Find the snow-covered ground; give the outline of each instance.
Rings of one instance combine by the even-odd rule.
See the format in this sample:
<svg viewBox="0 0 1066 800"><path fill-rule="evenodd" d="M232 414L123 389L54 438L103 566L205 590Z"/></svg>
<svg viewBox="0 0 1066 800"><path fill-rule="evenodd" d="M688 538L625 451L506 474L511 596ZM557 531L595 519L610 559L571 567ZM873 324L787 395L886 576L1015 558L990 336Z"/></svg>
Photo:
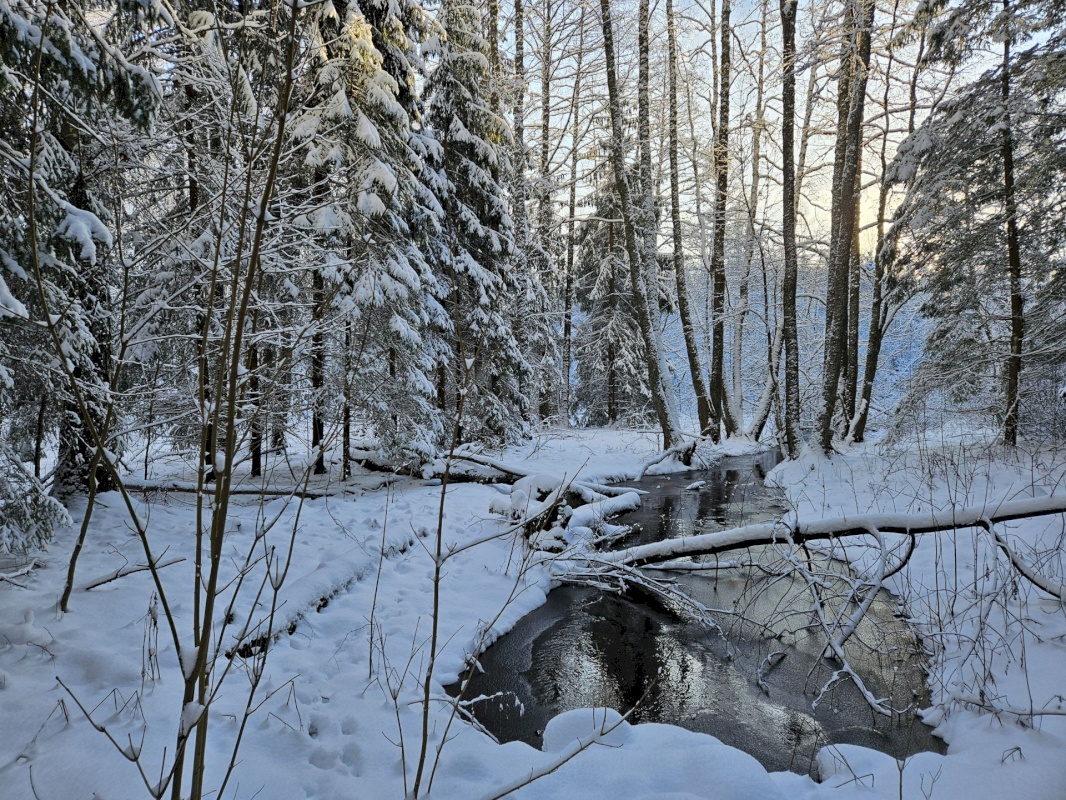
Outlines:
<svg viewBox="0 0 1066 800"><path fill-rule="evenodd" d="M492 486L464 482L448 489L443 526L444 551L481 541L446 560L440 590L440 651L431 682L427 761L419 792L437 798L490 798L559 766L511 795L520 798L753 798L935 798L949 800L1066 798L1066 720L1058 711L1066 692L1066 614L1059 604L991 563L999 557L974 531L922 536L909 568L892 581L938 654L930 684L939 705L928 716L950 745L948 755L918 754L905 762L859 747L826 748L819 759L823 783L791 773L767 774L755 759L708 736L654 723L631 726L605 708L568 712L549 723L543 753L520 743L502 745L455 718L442 688L458 676L469 654L542 602L551 585L549 566L531 560L513 534L492 538L509 524L488 510L501 493ZM422 739L422 678L430 660L433 552L441 489L434 482L367 474L343 484L317 484L328 496L303 502L237 495L226 523L223 578L235 576L251 554L253 564L221 632L223 646L270 613L271 595L254 578L270 558L276 575L292 541L291 564L274 610L274 640L258 690L248 699L253 659L236 658L211 707L206 787L218 790L249 704L253 708L224 798L401 798L413 789ZM69 613L56 612L78 526L60 531L32 570L0 563L0 664L0 798L143 798L171 758L183 711L181 667L149 572L135 572L86 590L87 586L146 559L117 493L99 499L81 556ZM867 447L829 461L812 457L780 466L770 478L783 487L801 519L876 511L911 511L1065 492L1063 458L1044 453L994 460L985 448L924 443L886 455ZM594 483L631 475L659 449L653 433L556 430L495 457L526 471ZM134 493L154 553L170 564L159 571L181 642L192 641L195 504L187 492ZM1020 541L1053 545L1058 555L1039 566L1062 583L1063 515L1000 526ZM961 697L1016 710L1037 709L1038 715L978 712ZM613 729L571 760L559 764L605 726ZM161 479L190 480L177 464Z"/></svg>

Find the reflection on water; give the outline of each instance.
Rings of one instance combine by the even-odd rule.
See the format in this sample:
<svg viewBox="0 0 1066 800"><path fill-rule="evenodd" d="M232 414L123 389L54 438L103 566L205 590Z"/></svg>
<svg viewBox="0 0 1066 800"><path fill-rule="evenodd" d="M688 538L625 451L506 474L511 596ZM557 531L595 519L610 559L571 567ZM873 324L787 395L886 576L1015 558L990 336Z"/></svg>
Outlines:
<svg viewBox="0 0 1066 800"><path fill-rule="evenodd" d="M650 492L643 500L641 508L622 517L619 521L640 526L640 531L624 543L628 545L684 536L774 519L785 512L779 492L766 488L763 482L767 474L780 459L776 451L763 453L755 457L723 458L714 468L706 470L648 477L632 485ZM692 490L687 487L702 484Z"/></svg>
<svg viewBox="0 0 1066 800"><path fill-rule="evenodd" d="M624 710L637 706L630 720L672 723L711 734L754 755L769 769L808 772L816 749L825 743L846 742L871 746L900 757L922 750L943 750L910 712L889 720L873 713L851 683L843 680L810 707L838 665L821 658L823 639L811 628L810 599L805 583L753 570L731 569L687 575L679 579L686 592L718 613L724 636L697 622L682 621L623 599L569 586L552 592L546 604L526 617L480 658L484 671L473 680L466 697L490 697L471 706L479 721L502 741L520 739L537 746L549 717L572 708L606 706ZM639 487L654 491L625 522L639 526L625 545L772 519L784 512L779 496L764 487L761 480L774 462L772 458L725 459L719 467L705 472L647 478ZM889 698L893 708L911 708L924 697L924 677L910 630L895 618L891 598L884 594L848 645L848 657L876 696ZM773 564L776 555L767 548L752 549L736 556ZM707 482L697 490L685 488L700 480Z"/></svg>

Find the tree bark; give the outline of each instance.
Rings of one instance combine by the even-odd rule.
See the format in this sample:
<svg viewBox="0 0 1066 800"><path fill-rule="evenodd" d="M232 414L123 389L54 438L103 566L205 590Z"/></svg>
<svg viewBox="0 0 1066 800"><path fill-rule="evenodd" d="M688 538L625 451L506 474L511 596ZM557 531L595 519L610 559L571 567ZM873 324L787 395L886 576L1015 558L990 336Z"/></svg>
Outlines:
<svg viewBox="0 0 1066 800"><path fill-rule="evenodd" d="M1006 410L1003 433L1004 444L1016 447L1020 415L1019 402L1019 390L1024 338L1024 301L1022 293L1021 260L1016 201L1014 187L1014 150L1010 110L1011 94L1011 35L1003 41L1003 57L1001 71L1001 98L1003 106L1004 121L1001 134L1001 149L1003 165L1003 187L1006 222L1007 253L1011 316L1010 323L1010 349L1006 364ZM1004 15L1010 15L1010 0L1003 0Z"/></svg>
<svg viewBox="0 0 1066 800"><path fill-rule="evenodd" d="M811 541L869 535L873 531L909 535L944 532L971 527L989 527L998 523L1054 514L1066 514L1066 495L1006 501L979 506L924 513L871 514L822 519L788 525L782 522L760 523L727 530L661 541L598 554L599 561L636 566L662 562L683 556L712 555L760 545L780 545L790 537L796 545Z"/></svg>
<svg viewBox="0 0 1066 800"><path fill-rule="evenodd" d="M311 444L315 457L313 472L317 475L326 474L324 452L324 408L325 339L322 324L325 313L325 300L324 281L320 271L316 268L313 272L313 297L315 320L311 346L312 428L312 440Z"/></svg>
<svg viewBox="0 0 1066 800"><path fill-rule="evenodd" d="M887 150L891 121L889 106L891 95L891 82L887 77L882 103L886 117L880 151L880 171L882 179L879 191L870 318L867 339L867 348L862 381L857 391L857 406L847 435L852 442L863 442L880 355L885 333L894 315L891 298L885 294L887 270L893 254L883 252L888 194L888 188L883 179L888 167ZM921 70L925 48L925 30L923 26L919 36L918 49L910 79L910 98L907 133L913 133L915 122L917 81ZM897 27L899 0L893 5L893 17L890 35L894 38ZM893 72L894 50L890 48L885 71L887 76Z"/></svg>
<svg viewBox="0 0 1066 800"><path fill-rule="evenodd" d="M524 122L525 110L525 71L524 4L523 0L515 0L514 5L515 46L514 65L513 131L516 162L514 166L514 199L512 205L514 220L516 251L528 254L529 224L527 212L527 192L526 175L527 159Z"/></svg>
<svg viewBox="0 0 1066 800"><path fill-rule="evenodd" d="M552 0L544 0L543 24L540 63L541 125L539 164L538 222L540 245L547 251L551 234L551 225L552 219L550 181L550 135L551 107L550 103L553 29L552 24Z"/></svg>
<svg viewBox="0 0 1066 800"><path fill-rule="evenodd" d="M722 426L727 437L736 432L736 422L733 418L726 395L724 375L725 337L724 319L727 285L725 269L726 210L730 161L729 135L731 73L731 0L722 0L720 25L718 119L715 135L714 159L716 174L716 187L714 213L714 227L711 262L711 310L713 315L710 390L710 402L715 420Z"/></svg>
<svg viewBox="0 0 1066 800"><path fill-rule="evenodd" d="M246 365L248 372L248 400L252 410L249 435L249 449L251 460L251 477L258 477L262 475L263 413L259 369L259 345L253 340L249 342L246 358ZM254 338L257 326L258 313L253 312L252 319L252 333Z"/></svg>
<svg viewBox="0 0 1066 800"><path fill-rule="evenodd" d="M657 241L658 229L656 218L656 188L651 158L650 101L650 65L649 0L640 0L638 7L638 79L637 83L639 172L638 182L642 198L642 221L639 227L643 235L644 260L643 261L650 332L655 347L647 355L656 358L663 402L675 433L680 429L677 405L670 381L670 373L660 332L660 276Z"/></svg>
<svg viewBox="0 0 1066 800"><path fill-rule="evenodd" d="M861 163L856 170L854 193L854 217L850 248L850 255L848 267L848 304L845 357L842 371L843 385L841 393L843 417L846 427L841 431L842 438L847 436L847 425L855 415L858 374L859 322L859 313L861 282L860 224L861 220L860 198L862 178Z"/></svg>
<svg viewBox="0 0 1066 800"><path fill-rule="evenodd" d="M499 44L499 0L487 0L487 16L486 21L490 68L494 79L499 79L500 67Z"/></svg>
<svg viewBox="0 0 1066 800"><path fill-rule="evenodd" d="M798 335L796 313L797 276L795 171L794 164L795 90L795 25L798 0L779 0L782 34L782 157L783 233L784 261L782 288L782 318L785 359L784 391L785 399L784 410L786 442L789 458L797 459L801 451Z"/></svg>
<svg viewBox="0 0 1066 800"><path fill-rule="evenodd" d="M693 102L691 92L691 81L686 86L686 103L691 149L689 155L693 177L694 205L698 230L699 260L707 276L710 272L710 257L708 251L708 239L705 215L703 211L703 184L699 167L699 151L693 111ZM714 409L710 402L709 393L705 393L709 420L706 426L701 425L701 434L711 437L713 441L718 441L719 429ZM705 323L702 331L706 352L710 351L710 332ZM703 319L706 324L708 315Z"/></svg>
<svg viewBox="0 0 1066 800"><path fill-rule="evenodd" d="M733 342L731 361L732 372L729 399L732 416L740 430L744 430L743 420L744 396L743 378L745 325L750 309L750 284L758 235L756 221L761 185L761 155L762 135L765 125L764 113L765 71L768 19L767 0L762 0L760 7L760 30L756 74L754 120L752 126L751 182L747 199L747 226L742 275L738 289L739 301L734 313ZM766 323L768 330L770 323L767 318Z"/></svg>
<svg viewBox="0 0 1066 800"><path fill-rule="evenodd" d="M854 33L843 54L838 99L838 127L836 153L839 160L834 169L834 193L829 262L827 272L825 357L823 363L822 409L818 421L819 446L827 454L832 453L833 427L842 368L846 355L846 340L848 303L847 284L855 222L855 208L859 199L855 193L859 159L868 67L870 55L870 32L873 24L874 0L851 0L847 8L850 19L854 21Z"/></svg>
<svg viewBox="0 0 1066 800"><path fill-rule="evenodd" d="M570 413L570 377L573 360L573 305L576 238L576 207L579 159L580 119L579 115L582 81L586 6L582 5L580 17L579 47L577 52L571 113L571 146L570 187L569 185L566 261L563 292L563 399L562 417L569 425Z"/></svg>
<svg viewBox="0 0 1066 800"><path fill-rule="evenodd" d="M352 322L350 317L345 320L344 327L343 392L342 427L342 481L350 478L352 474L351 443L352 389Z"/></svg>
<svg viewBox="0 0 1066 800"><path fill-rule="evenodd" d="M46 413L48 408L48 402L49 396L47 392L42 391L38 409L35 431L34 450L33 460L34 468L34 477L40 481L41 476L41 463L42 463L45 434ZM150 436L149 438L149 444L146 448L146 459L147 457L147 450L150 449Z"/></svg>

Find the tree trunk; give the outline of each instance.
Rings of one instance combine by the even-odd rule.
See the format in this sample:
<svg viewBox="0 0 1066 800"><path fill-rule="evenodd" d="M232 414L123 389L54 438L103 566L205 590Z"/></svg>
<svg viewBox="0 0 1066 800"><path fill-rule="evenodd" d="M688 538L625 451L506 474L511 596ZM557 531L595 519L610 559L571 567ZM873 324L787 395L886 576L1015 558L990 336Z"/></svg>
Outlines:
<svg viewBox="0 0 1066 800"><path fill-rule="evenodd" d="M258 477L262 475L263 412L261 399L259 367L259 345L253 340L249 342L246 358L246 365L248 372L248 398L252 411L249 436L249 446L251 461L251 477ZM253 312L252 332L254 337L256 330L258 314Z"/></svg>
<svg viewBox="0 0 1066 800"><path fill-rule="evenodd" d="M316 269L313 273L313 298L315 318L311 346L312 427L312 440L311 444L315 457L313 472L317 475L326 474L324 454L324 388L325 344L322 323L325 312L324 283L320 270Z"/></svg>
<svg viewBox="0 0 1066 800"><path fill-rule="evenodd" d="M499 0L488 0L487 5L486 31L490 66L493 78L498 80L500 76L499 35Z"/></svg>
<svg viewBox="0 0 1066 800"><path fill-rule="evenodd" d="M553 57L553 0L543 0L543 23L540 53L540 98L541 126L539 148L537 203L537 244L542 256L535 261L539 271L539 280L546 290L555 278L553 235L553 219L551 179L551 84ZM547 372L541 370L541 379L533 391L539 395L539 415L542 420L553 416L553 408L558 402L558 395ZM545 342L537 346L542 362L547 362L546 357L551 350L551 345Z"/></svg>
<svg viewBox="0 0 1066 800"><path fill-rule="evenodd" d="M617 357L616 342L613 336L608 338L607 361L606 365L608 382L607 393L608 398L607 409L607 415L608 423L612 425L618 421L619 416L616 373ZM615 250L614 222L608 222L608 248L610 276L609 290L610 302L610 316L612 323L616 323L619 314L618 299L619 293L617 284L616 267L614 258Z"/></svg>
<svg viewBox="0 0 1066 800"><path fill-rule="evenodd" d="M734 313L732 360L732 375L730 397L732 415L739 429L743 428L744 393L743 389L744 339L745 324L750 308L750 283L757 239L756 221L761 185L761 155L762 133L765 126L764 112L765 64L767 49L767 1L763 0L761 4L760 23L760 37L756 75L754 119L752 127L751 182L747 199L747 226L742 275L739 287L739 301ZM766 323L769 336L769 319Z"/></svg>
<svg viewBox="0 0 1066 800"><path fill-rule="evenodd" d="M1001 96L1004 118L1001 135L1001 149L1003 164L1003 186L1006 221L1006 230L1011 317L1010 323L1010 349L1006 364L1006 411L1003 433L1004 444L1016 447L1020 415L1019 402L1019 389L1024 339L1024 326L1020 247L1014 186L1014 152L1010 111L1011 93L1011 36L1003 42L1003 57L1001 71ZM1010 14L1010 0L1003 0L1004 15Z"/></svg>
<svg viewBox="0 0 1066 800"><path fill-rule="evenodd" d="M794 179L795 183L795 195L798 203L803 196L804 182L808 171L807 166L807 156L813 129L812 120L818 92L817 87L817 77L819 63L815 62L810 68L804 103L804 113L797 155L795 161ZM795 26L795 14L793 14L793 30Z"/></svg>
<svg viewBox="0 0 1066 800"><path fill-rule="evenodd" d="M673 260L679 313L682 326L693 389L696 397L698 419L701 432L709 428L711 419L707 389L704 383L696 333L689 302L687 285L680 211L680 177L678 147L677 72L677 55L676 26L673 9L673 0L666 0L668 42L669 78L668 96L669 156L671 192L671 213L673 240Z"/></svg>
<svg viewBox="0 0 1066 800"><path fill-rule="evenodd" d="M794 522L788 525L787 534L797 546L807 542L870 535L871 531L904 535L950 532L970 527L990 527L1003 522L1066 513L1066 496L1057 495L1048 497L1001 500L973 507L949 507L941 511L859 515ZM727 530L668 539L604 553L596 553L600 563L624 564L637 567L688 556L713 555L761 545L780 545L786 538L785 525L780 521L766 523L757 523ZM1041 589L1057 594L1063 588L1050 580ZM1011 549L1008 554L1017 567L1016 555ZM1003 550L1006 543L997 536L997 543Z"/></svg>
<svg viewBox="0 0 1066 800"><path fill-rule="evenodd" d="M568 426L570 417L570 377L573 360L573 306L576 235L576 207L579 160L580 114L581 83L584 48L585 19L586 7L582 5L580 19L579 45L576 60L573 96L571 108L571 156L566 255L566 268L563 291L563 327L564 331L562 384L563 390L562 416Z"/></svg>
<svg viewBox="0 0 1066 800"><path fill-rule="evenodd" d="M637 240L638 214L630 192L626 171L620 96L617 81L612 19L609 0L600 0L601 18L604 42L611 128L610 149L615 188L621 207L625 244L629 265L631 289L639 325L645 345L651 399L663 433L663 448L667 449L679 441L680 431L676 415L672 414L661 372L662 357L660 341L652 324L645 282L643 254Z"/></svg>
<svg viewBox="0 0 1066 800"><path fill-rule="evenodd" d="M539 177L540 181L538 201L538 222L540 246L547 250L551 233L551 224L552 218L550 182L550 134L551 106L550 102L553 28L552 30L552 0L544 0L543 24L540 61L541 127L539 162Z"/></svg>
<svg viewBox="0 0 1066 800"><path fill-rule="evenodd" d="M883 179L888 167L887 151L891 122L889 107L891 96L891 83L887 78L882 103L886 117L880 152L880 173L882 178L879 189L872 294L866 356L861 385L857 391L857 406L848 434L850 441L863 442L868 421L873 388L885 333L894 315L890 298L885 293L885 283L891 254L882 252L885 239L888 188ZM914 133L917 83L925 50L925 30L923 26L920 34L917 53L910 79L910 98L907 133ZM890 34L893 38L897 29L899 0L895 1ZM886 68L886 76L893 72L894 50L890 48Z"/></svg>
<svg viewBox="0 0 1066 800"><path fill-rule="evenodd" d="M847 339L843 370L842 409L845 426L841 433L842 438L848 435L847 425L855 415L858 374L859 318L861 282L860 221L861 223L860 198L862 177L860 164L856 171L854 193L856 200L854 207L854 217L848 271L848 292Z"/></svg>
<svg viewBox="0 0 1066 800"><path fill-rule="evenodd" d="M515 46L514 63L513 131L516 160L514 167L514 197L512 205L514 224L516 251L524 253L528 256L529 224L527 213L527 193L526 174L527 160L524 123L525 109L525 99L524 24L524 0L515 0L514 5Z"/></svg>
<svg viewBox="0 0 1066 800"><path fill-rule="evenodd" d="M342 427L342 479L348 479L352 476L351 441L352 390L352 323L349 317L344 323L343 392Z"/></svg>
<svg viewBox="0 0 1066 800"><path fill-rule="evenodd" d="M693 175L694 203L699 241L699 261L705 273L709 275L709 266L708 239L702 201L703 187L699 165L698 139L692 110L691 81L686 88L686 103L691 149L689 156ZM708 425L701 425L701 434L711 436L712 440L717 441L719 434L717 419L701 374L700 380L704 387L706 399L705 403L708 413ZM709 330L706 325L708 314L704 318L705 324L703 330L706 352L710 350Z"/></svg>
<svg viewBox="0 0 1066 800"><path fill-rule="evenodd" d="M648 351L648 356L657 358L657 370L661 385L662 400L674 431L680 431L678 408L671 384L665 349L661 341L660 324L661 319L659 265L657 241L658 227L656 220L656 187L651 162L650 100L650 69L649 0L640 0L638 7L638 79L637 83L638 117L639 182L642 198L642 223L639 227L643 233L644 267L650 333L655 347Z"/></svg>
<svg viewBox="0 0 1066 800"><path fill-rule="evenodd" d="M784 409L786 443L790 459L797 459L801 450L798 335L796 313L797 276L795 171L794 166L795 89L795 20L798 0L779 0L782 34L782 160L783 232L784 264L782 286L782 320L785 357Z"/></svg>
<svg viewBox="0 0 1066 800"><path fill-rule="evenodd" d="M780 313L770 314L771 310L777 308L777 296L771 297L769 271L763 248L760 245L759 250L762 281L763 308L768 312L765 320L767 369L763 389L759 398L753 407L750 424L743 429L744 435L757 441L761 438L764 428L775 405L781 405L778 395L780 366L784 339L783 332L783 319ZM779 432L784 430L783 416L779 413ZM770 329L772 319L774 328Z"/></svg>
<svg viewBox="0 0 1066 800"><path fill-rule="evenodd" d="M710 401L714 417L723 426L725 435L730 436L736 432L736 422L733 418L726 395L724 374L725 337L724 318L727 287L725 268L726 205L729 173L729 130L731 71L731 0L722 0L720 27L721 41L719 51L720 58L718 108L718 124L715 133L714 159L716 174L716 188L714 212L714 227L711 262L711 310L713 315L710 390Z"/></svg>
<svg viewBox="0 0 1066 800"><path fill-rule="evenodd" d="M42 391L38 409L35 433L33 462L34 464L34 477L40 481L41 476L41 467L45 434L45 430L46 414L48 406L48 394ZM150 434L151 430L150 427L148 431L149 437L149 448L150 446ZM146 459L147 457L147 447L146 449Z"/></svg>
<svg viewBox="0 0 1066 800"><path fill-rule="evenodd" d="M855 222L855 207L858 201L855 191L859 160L867 76L870 54L870 32L873 23L874 7L872 0L855 0L861 6L848 5L848 15L853 22L854 33L843 54L838 100L837 158L842 160L834 166L833 207L829 262L827 272L825 357L823 364L822 410L818 422L819 445L826 454L832 453L833 425L842 368L846 354L848 295L847 281Z"/></svg>

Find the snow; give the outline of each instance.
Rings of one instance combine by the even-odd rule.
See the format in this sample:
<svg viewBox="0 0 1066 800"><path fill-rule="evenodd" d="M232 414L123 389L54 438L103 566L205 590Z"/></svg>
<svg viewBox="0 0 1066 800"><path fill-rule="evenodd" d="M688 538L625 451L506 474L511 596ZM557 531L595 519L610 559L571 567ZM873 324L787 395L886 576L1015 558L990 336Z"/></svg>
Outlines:
<svg viewBox="0 0 1066 800"><path fill-rule="evenodd" d="M97 255L96 241L109 248L113 245L110 232L95 214L89 211L78 208L64 201L59 202L66 216L56 229L56 234L71 240L80 247L79 258L92 265L96 265Z"/></svg>
<svg viewBox="0 0 1066 800"><path fill-rule="evenodd" d="M205 711L205 705L195 702L189 702L183 709L180 721L180 730L184 733L189 733L199 720Z"/></svg>
<svg viewBox="0 0 1066 800"><path fill-rule="evenodd" d="M380 149L381 145L381 139L376 127L362 112L358 112L358 117L354 135L368 147L375 150Z"/></svg>
<svg viewBox="0 0 1066 800"><path fill-rule="evenodd" d="M24 305L11 293L7 284L0 275L0 318L7 316L24 319L28 319L28 313Z"/></svg>
<svg viewBox="0 0 1066 800"><path fill-rule="evenodd" d="M360 212L368 216L374 217L384 214L387 209L383 201L375 193L363 191L358 194L357 207Z"/></svg>
<svg viewBox="0 0 1066 800"><path fill-rule="evenodd" d="M542 602L552 585L550 556L524 558L515 534L499 535L514 523L487 513L495 498L536 504L576 478L589 486L636 473L661 449L654 432L557 430L490 457L533 476L504 497L495 487L471 482L449 486L443 524L444 577L441 583L440 649L432 677L428 774L442 744L429 798L490 798L511 787L519 800L582 798L874 800L893 798L1062 800L1066 793L1066 719L1056 710L1066 692L1066 622L1061 605L1033 588L1006 585L994 614L971 592L946 625L944 587L962 575L991 592L997 548L980 529L961 529L950 544L935 535L920 537L911 565L890 583L928 637L940 623L945 643L930 680L936 706L927 716L950 746L947 755L921 753L903 761L854 745L824 748L817 758L822 782L791 773L767 773L754 758L707 736L664 724L630 724L609 708L575 710L558 716L545 728L543 752L521 743L499 744L451 715L442 687L459 677L470 657ZM361 473L345 483L316 478L308 488L328 495L302 503L283 497L234 496L223 539L223 608L233 599L233 619L213 631L224 650L275 613L272 642L227 798L402 798L411 791L421 733L421 680L427 669L434 548L440 498L439 482ZM201 718L202 707L182 702L183 678L163 614L152 615L154 586L150 572L133 572L86 592L90 580L145 561L117 494L102 496L89 527L68 614L55 610L80 520L58 531L50 549L15 583L0 584L0 798L147 795L137 770L85 718L81 705L125 747L133 739L148 775L158 776L180 730ZM785 490L798 520L853 519L865 513L887 521L941 513L953 501L958 508L1049 506L1061 493L1066 461L1061 454L1034 453L1008 460L996 451L951 443L939 449L938 463L965 463L949 481L925 447L888 454L860 446L830 460L813 456L779 466L770 477ZM156 460L151 484L131 495L137 514L148 523L150 546L164 560L185 557L158 571L191 663L196 510L190 464ZM255 661L237 658L208 715L207 787L217 790L237 736ZM997 530L1019 549L1061 537L1063 518L1057 515L1002 523ZM242 585L232 580L248 553L285 552L292 552L271 569L289 569L280 594L256 596L264 562L256 561ZM1042 715L991 714L952 700L976 692L975 668L990 669L993 690L984 699L1003 708L1048 710ZM634 492L576 509L570 529L596 522L602 513L639 501ZM982 620L994 646L968 661L966 646ZM265 485L279 492L294 485L284 464ZM1061 583L1061 562L1040 563ZM244 476L237 488L264 485Z"/></svg>

